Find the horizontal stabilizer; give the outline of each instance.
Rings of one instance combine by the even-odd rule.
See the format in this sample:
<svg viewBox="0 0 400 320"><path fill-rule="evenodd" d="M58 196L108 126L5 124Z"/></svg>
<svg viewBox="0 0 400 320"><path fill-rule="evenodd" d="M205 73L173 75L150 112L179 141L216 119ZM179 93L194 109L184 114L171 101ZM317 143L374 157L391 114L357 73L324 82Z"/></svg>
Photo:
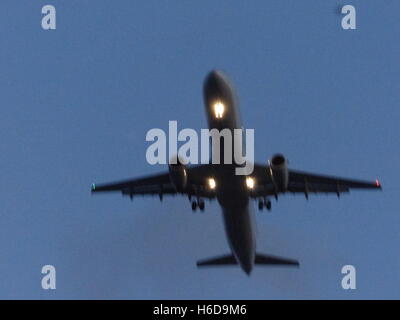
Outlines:
<svg viewBox="0 0 400 320"><path fill-rule="evenodd" d="M223 255L225 256L221 256L208 259L201 260L197 262L197 266L199 267L204 266L209 266L228 265L236 265L237 263L235 257L232 255Z"/></svg>
<svg viewBox="0 0 400 320"><path fill-rule="evenodd" d="M299 266L299 262L296 260L269 255L260 254L256 254L254 264L256 265L260 265L295 266ZM201 260L197 262L197 267L210 266L236 265L237 265L236 258L232 255L225 255L212 258Z"/></svg>
<svg viewBox="0 0 400 320"><path fill-rule="evenodd" d="M295 266L299 266L299 262L296 260L285 258L278 257L271 255L256 254L255 260L255 264L258 265L280 265Z"/></svg>

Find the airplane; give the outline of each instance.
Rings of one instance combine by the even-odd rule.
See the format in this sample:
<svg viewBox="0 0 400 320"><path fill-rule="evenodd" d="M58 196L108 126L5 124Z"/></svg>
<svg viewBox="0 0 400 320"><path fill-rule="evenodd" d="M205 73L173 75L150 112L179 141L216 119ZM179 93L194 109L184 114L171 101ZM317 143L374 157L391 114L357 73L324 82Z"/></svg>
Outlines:
<svg viewBox="0 0 400 320"><path fill-rule="evenodd" d="M258 201L258 210L264 209L271 210L271 198L287 193L302 194L308 199L309 194L319 193L339 195L353 189L381 189L381 185L378 180L371 182L348 179L305 172L289 169L287 159L281 154L275 154L267 164L254 164L253 172L249 175L236 175L235 170L239 165L234 161L230 164L203 164L191 166L184 165L177 155L174 165L170 160L169 171L162 173L113 183L101 184L93 184L91 189L92 193L103 192L118 192L131 197L138 195L159 195L161 201L164 195L175 195L179 194L188 196L193 211L199 209L203 211L205 206L204 199L217 199L222 211L225 230L231 253L221 256L197 261L197 267L238 265L249 276L255 265L300 266L297 260L256 253L255 222L251 199ZM235 91L227 75L219 70L213 70L206 77L203 88L205 107L209 129L215 128L221 130L226 128L230 130L242 128ZM220 146L222 154L224 148L222 140Z"/></svg>

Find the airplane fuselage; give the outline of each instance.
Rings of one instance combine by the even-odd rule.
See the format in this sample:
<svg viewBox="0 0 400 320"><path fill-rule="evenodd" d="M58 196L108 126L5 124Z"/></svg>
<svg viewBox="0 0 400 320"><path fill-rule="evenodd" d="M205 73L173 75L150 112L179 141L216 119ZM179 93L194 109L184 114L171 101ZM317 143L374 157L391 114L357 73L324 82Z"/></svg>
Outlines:
<svg viewBox="0 0 400 320"><path fill-rule="evenodd" d="M222 137L219 149L221 162L215 171L215 176L218 183L216 190L217 199L222 208L225 229L231 250L241 268L249 275L254 265L256 249L255 232L254 213L249 203L249 195L246 183L246 176L236 174L236 169L239 165L235 161L232 153L232 164L224 164L225 141ZM232 131L232 137L234 129L242 129L236 96L232 85L227 77L221 71L212 71L205 80L204 87L204 94L205 106L209 129L216 129L220 131L226 129ZM233 145L229 149L233 152L237 146ZM232 144L237 143L234 138ZM216 151L213 145L212 152Z"/></svg>

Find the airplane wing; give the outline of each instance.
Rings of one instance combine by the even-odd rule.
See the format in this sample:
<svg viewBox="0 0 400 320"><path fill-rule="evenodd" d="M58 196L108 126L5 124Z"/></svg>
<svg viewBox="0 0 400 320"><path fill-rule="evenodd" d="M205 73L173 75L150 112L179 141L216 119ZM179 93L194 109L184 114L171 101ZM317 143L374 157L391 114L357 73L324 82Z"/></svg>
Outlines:
<svg viewBox="0 0 400 320"><path fill-rule="evenodd" d="M327 194L332 193L339 195L341 193L348 192L352 189L381 189L381 186L378 180L372 182L349 179L332 176L323 175L311 173L288 169L288 181L287 192L296 193L304 193L307 198L309 193L323 193ZM256 164L253 173L257 182L257 186L254 190L252 194L253 197L262 197L277 194L268 166Z"/></svg>
<svg viewBox="0 0 400 320"><path fill-rule="evenodd" d="M214 191L209 188L207 179L212 175L212 167L209 165L198 165L200 166L186 168L188 179L187 184L183 191L178 192L171 181L170 176L168 172L115 182L102 184L92 184L91 193L104 192L120 192L125 195L132 197L136 195L159 195L161 199L163 195L171 195L184 194L190 196L197 196L211 199L215 197Z"/></svg>

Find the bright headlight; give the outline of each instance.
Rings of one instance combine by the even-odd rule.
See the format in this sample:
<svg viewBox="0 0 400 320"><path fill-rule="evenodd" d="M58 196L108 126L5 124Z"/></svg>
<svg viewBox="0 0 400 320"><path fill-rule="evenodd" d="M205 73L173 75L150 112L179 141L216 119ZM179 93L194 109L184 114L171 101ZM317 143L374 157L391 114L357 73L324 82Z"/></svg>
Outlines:
<svg viewBox="0 0 400 320"><path fill-rule="evenodd" d="M213 104L214 109L215 117L219 119L222 118L225 110L225 106L224 105L221 101L218 101Z"/></svg>
<svg viewBox="0 0 400 320"><path fill-rule="evenodd" d="M209 178L208 180L208 184L210 189L215 189L216 187L216 182L214 178Z"/></svg>
<svg viewBox="0 0 400 320"><path fill-rule="evenodd" d="M255 180L251 177L247 177L246 180L246 184L249 189L253 189L255 185Z"/></svg>

